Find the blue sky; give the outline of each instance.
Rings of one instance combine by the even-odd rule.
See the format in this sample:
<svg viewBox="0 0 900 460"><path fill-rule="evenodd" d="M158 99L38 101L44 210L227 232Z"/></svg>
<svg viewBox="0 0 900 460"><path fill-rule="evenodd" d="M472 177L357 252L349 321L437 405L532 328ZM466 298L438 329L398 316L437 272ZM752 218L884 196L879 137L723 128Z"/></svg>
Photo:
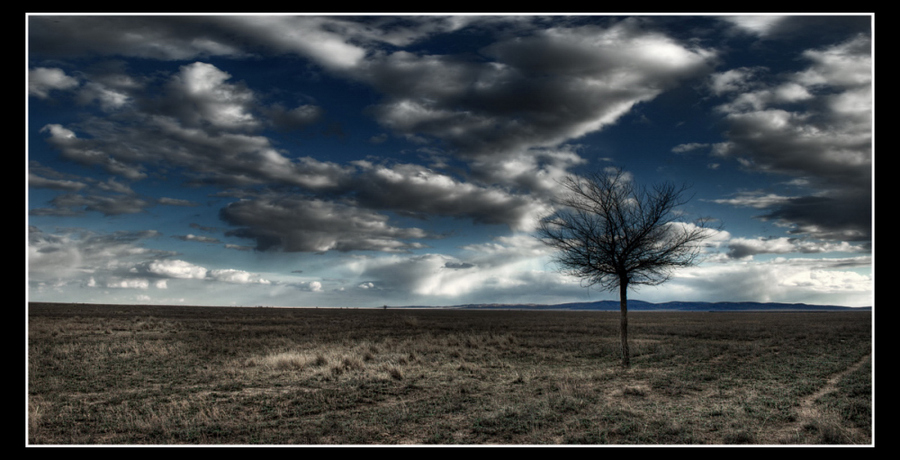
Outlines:
<svg viewBox="0 0 900 460"><path fill-rule="evenodd" d="M321 306L446 305L469 303L550 303L618 298L617 294L590 290L555 270L551 250L534 237L535 222L550 211L561 177L609 167L621 167L640 185L669 181L692 185L686 216L709 216L722 226L710 239L701 265L678 271L668 283L631 292L630 298L651 301L769 301L858 306L873 305L873 15L644 15L409 15L27 15L27 292L31 301L227 305Z"/></svg>

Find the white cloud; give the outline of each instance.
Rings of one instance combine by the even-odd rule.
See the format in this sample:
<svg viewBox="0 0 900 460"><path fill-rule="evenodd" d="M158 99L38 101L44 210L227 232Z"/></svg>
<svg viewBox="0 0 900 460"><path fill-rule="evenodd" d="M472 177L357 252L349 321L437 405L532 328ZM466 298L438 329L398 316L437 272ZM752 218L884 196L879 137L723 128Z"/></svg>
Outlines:
<svg viewBox="0 0 900 460"><path fill-rule="evenodd" d="M41 98L48 98L51 91L56 90L68 90L78 87L79 83L77 79L66 75L63 70L56 68L51 68L39 67L29 71L29 93Z"/></svg>
<svg viewBox="0 0 900 460"><path fill-rule="evenodd" d="M740 192L733 198L716 199L712 202L723 204L729 204L735 206L759 208L757 209L769 208L778 205L784 204L790 201L791 197L757 191L752 191L748 192Z"/></svg>
<svg viewBox="0 0 900 460"><path fill-rule="evenodd" d="M304 16L229 16L216 19L241 34L282 53L295 53L309 58L327 69L341 71L351 70L358 66L366 54L366 50L350 42L349 38L341 33L341 21L326 17ZM333 31L337 27L338 32Z"/></svg>
<svg viewBox="0 0 900 460"><path fill-rule="evenodd" d="M238 85L227 83L231 75L210 64L198 62L180 67L179 73L170 81L171 89L176 93L175 97L182 98L184 103L180 104L181 120L193 126L203 126L206 122L217 128L235 130L244 130L258 128L260 123L249 110L255 98L251 91Z"/></svg>
<svg viewBox="0 0 900 460"><path fill-rule="evenodd" d="M149 262L144 268L150 273L159 276L183 279L204 279L207 275L207 269L182 260L167 259Z"/></svg>
<svg viewBox="0 0 900 460"><path fill-rule="evenodd" d="M722 19L731 23L739 30L759 36L767 36L771 31L777 27L787 19L785 16L769 15L743 15L739 16L730 16Z"/></svg>
<svg viewBox="0 0 900 460"><path fill-rule="evenodd" d="M547 247L528 234L508 237L499 237L490 243L464 246L462 253L457 256L435 253L408 256L396 255L356 259L346 264L344 269L366 281L358 287L365 289L377 288L390 293L408 293L414 297L407 300L432 303L461 302L471 299L479 302L497 298L532 297L531 301L564 291L578 290L578 283L553 272L545 271L549 263Z"/></svg>
<svg viewBox="0 0 900 460"><path fill-rule="evenodd" d="M691 298L702 294L703 299L719 301L741 301L751 299L766 302L803 302L815 304L862 306L872 306L874 289L872 277L847 269L871 267L871 257L824 259L779 258L770 261L720 264L711 264L679 271L666 287L670 298Z"/></svg>
<svg viewBox="0 0 900 460"><path fill-rule="evenodd" d="M246 271L234 269L215 269L209 271L209 278L217 281L221 281L234 284L260 284L267 285L272 284L271 281L261 277L261 275L252 273Z"/></svg>
<svg viewBox="0 0 900 460"><path fill-rule="evenodd" d="M145 279L139 279L136 278L132 279L128 279L108 280L105 286L109 288L132 289L148 289L150 285L149 281Z"/></svg>

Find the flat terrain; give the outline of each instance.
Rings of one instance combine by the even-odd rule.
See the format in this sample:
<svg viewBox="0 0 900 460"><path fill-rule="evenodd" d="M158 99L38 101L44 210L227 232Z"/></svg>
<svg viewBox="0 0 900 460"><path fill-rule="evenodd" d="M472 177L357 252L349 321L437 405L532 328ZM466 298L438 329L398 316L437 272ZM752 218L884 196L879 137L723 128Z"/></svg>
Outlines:
<svg viewBox="0 0 900 460"><path fill-rule="evenodd" d="M244 444L306 445L433 444L500 445L543 444L872 444L872 312L629 313L632 368L620 368L618 352L618 313L563 311L519 311L233 308L30 304L28 314L28 444Z"/></svg>

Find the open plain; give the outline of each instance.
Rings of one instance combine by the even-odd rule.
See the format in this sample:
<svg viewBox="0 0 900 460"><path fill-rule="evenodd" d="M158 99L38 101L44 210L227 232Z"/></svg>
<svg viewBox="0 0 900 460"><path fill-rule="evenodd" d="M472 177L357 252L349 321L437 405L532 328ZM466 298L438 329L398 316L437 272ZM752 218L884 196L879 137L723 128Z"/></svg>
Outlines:
<svg viewBox="0 0 900 460"><path fill-rule="evenodd" d="M872 312L631 312L629 318L632 367L621 368L618 353L618 313L575 311L485 311L438 309L348 309L31 304L28 311L27 403L27 443L31 445L219 445L571 445L869 445L873 443Z"/></svg>

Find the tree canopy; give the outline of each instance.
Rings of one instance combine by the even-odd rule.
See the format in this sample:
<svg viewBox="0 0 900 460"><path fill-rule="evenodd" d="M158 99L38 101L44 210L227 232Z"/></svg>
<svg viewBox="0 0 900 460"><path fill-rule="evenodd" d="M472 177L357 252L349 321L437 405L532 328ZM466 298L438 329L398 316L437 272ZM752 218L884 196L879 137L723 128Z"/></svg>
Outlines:
<svg viewBox="0 0 900 460"><path fill-rule="evenodd" d="M702 250L704 241L712 235L705 219L683 223L680 207L690 201L686 194L688 187L666 182L649 188L636 185L629 174L620 169L610 168L582 176L569 176L561 183L563 190L554 213L542 220L538 235L545 244L557 249L555 260L563 271L579 278L588 285L611 291L619 289L622 318L623 363L628 365L627 336L627 288L638 285L658 285L668 280L675 269L694 265Z"/></svg>

